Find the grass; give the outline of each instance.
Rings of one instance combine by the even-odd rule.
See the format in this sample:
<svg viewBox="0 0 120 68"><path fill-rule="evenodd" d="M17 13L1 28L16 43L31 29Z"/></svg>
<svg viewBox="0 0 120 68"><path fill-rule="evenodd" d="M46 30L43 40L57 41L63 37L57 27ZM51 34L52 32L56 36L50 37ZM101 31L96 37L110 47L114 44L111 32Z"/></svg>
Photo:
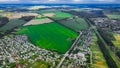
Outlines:
<svg viewBox="0 0 120 68"><path fill-rule="evenodd" d="M107 62L106 61L97 43L97 39L98 40L95 34L93 37L93 42L91 44L90 48L93 54L93 61L92 68L108 68Z"/></svg>
<svg viewBox="0 0 120 68"><path fill-rule="evenodd" d="M116 47L120 49L120 35L119 34L115 34L114 32L113 36L114 35L115 40L112 40L112 42L115 46Z"/></svg>
<svg viewBox="0 0 120 68"><path fill-rule="evenodd" d="M41 60L38 60L32 64L31 64L26 68L49 68L49 66L50 64L46 62Z"/></svg>
<svg viewBox="0 0 120 68"><path fill-rule="evenodd" d="M62 26L54 22L47 24L43 24L31 26L25 26L21 28L22 29L18 31L17 34L26 34L29 38L32 43L38 46L43 48L57 51L61 53L65 53L70 47L72 43L71 41L77 37L77 33L73 31L68 29L68 28Z"/></svg>
<svg viewBox="0 0 120 68"><path fill-rule="evenodd" d="M75 31L78 31L86 29L89 27L85 20L81 18L77 18L73 19L67 20L62 20L58 22L60 23L69 28L70 28Z"/></svg>
<svg viewBox="0 0 120 68"><path fill-rule="evenodd" d="M11 20L6 24L2 27L0 27L0 32L4 32L3 33L8 31L16 27L21 26L21 25L27 23L25 21L17 19L13 19Z"/></svg>
<svg viewBox="0 0 120 68"><path fill-rule="evenodd" d="M0 10L0 13L4 12L4 10Z"/></svg>
<svg viewBox="0 0 120 68"><path fill-rule="evenodd" d="M108 18L113 19L120 19L120 15L112 14L107 14Z"/></svg>

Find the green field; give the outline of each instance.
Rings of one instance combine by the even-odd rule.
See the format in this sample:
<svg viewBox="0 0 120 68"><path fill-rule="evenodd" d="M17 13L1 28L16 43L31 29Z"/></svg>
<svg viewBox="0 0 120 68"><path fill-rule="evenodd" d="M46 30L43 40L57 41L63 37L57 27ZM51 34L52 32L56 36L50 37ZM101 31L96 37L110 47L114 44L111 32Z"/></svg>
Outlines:
<svg viewBox="0 0 120 68"><path fill-rule="evenodd" d="M88 27L88 25L84 19L80 18L76 18L74 19L64 20L60 20L58 23L62 24L67 27L75 31L80 31L81 30L89 28Z"/></svg>
<svg viewBox="0 0 120 68"><path fill-rule="evenodd" d="M113 19L120 19L120 15L112 14L106 14L108 18Z"/></svg>
<svg viewBox="0 0 120 68"><path fill-rule="evenodd" d="M0 27L0 32L4 33L5 32L6 32L14 28L22 25L26 23L25 21L17 19L11 19L9 22L2 27Z"/></svg>
<svg viewBox="0 0 120 68"><path fill-rule="evenodd" d="M0 8L0 13L3 13L4 11L5 10L1 10Z"/></svg>
<svg viewBox="0 0 120 68"><path fill-rule="evenodd" d="M53 17L52 18L56 20L64 19L65 18L73 16L73 15L68 13L62 12L55 12L55 16Z"/></svg>
<svg viewBox="0 0 120 68"><path fill-rule="evenodd" d="M73 16L72 14L64 12L59 11L55 10L57 11L54 11L50 10L52 11L42 10L44 11L40 11L39 14L52 13L56 14L52 17L52 18L56 20L58 20L62 19Z"/></svg>
<svg viewBox="0 0 120 68"><path fill-rule="evenodd" d="M77 37L77 33L73 31L68 29L68 28L62 26L54 22L47 24L43 24L31 26L25 26L20 29L17 33L18 34L26 34L29 38L32 43L40 47L47 49L54 50L59 52L64 53L69 49L72 43L71 41Z"/></svg>

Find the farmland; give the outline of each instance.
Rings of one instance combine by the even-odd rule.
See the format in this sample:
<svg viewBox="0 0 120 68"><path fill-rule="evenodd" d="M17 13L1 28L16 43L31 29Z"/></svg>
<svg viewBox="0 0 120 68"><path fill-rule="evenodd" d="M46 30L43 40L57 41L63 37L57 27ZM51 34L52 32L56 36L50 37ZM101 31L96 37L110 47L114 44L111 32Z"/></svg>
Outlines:
<svg viewBox="0 0 120 68"><path fill-rule="evenodd" d="M49 13L53 13L59 11L55 9L50 9L48 10L41 10L37 12L40 14Z"/></svg>
<svg viewBox="0 0 120 68"><path fill-rule="evenodd" d="M32 64L28 64L30 65L26 68L31 68L29 67L36 68L48 68L50 64L44 61L40 60L37 61Z"/></svg>
<svg viewBox="0 0 120 68"><path fill-rule="evenodd" d="M72 14L68 13L55 10L50 10L52 11L48 10L49 11L45 10L43 11L38 12L39 14L53 18L54 20L58 20L62 19L73 16ZM50 16L47 15L49 14ZM51 14L52 15L50 15L50 14Z"/></svg>
<svg viewBox="0 0 120 68"><path fill-rule="evenodd" d="M55 12L55 14L52 18L56 20L58 20L62 19L73 16L73 15L68 13L62 12Z"/></svg>
<svg viewBox="0 0 120 68"><path fill-rule="evenodd" d="M0 32L4 32L3 33L8 31L14 28L22 25L26 23L25 21L17 19L11 19L9 22L2 27L0 27Z"/></svg>
<svg viewBox="0 0 120 68"><path fill-rule="evenodd" d="M37 19L33 20L30 21L23 25L25 26L30 25L34 25L47 23L54 22L52 20L47 18L42 18L44 19L39 19L35 20Z"/></svg>
<svg viewBox="0 0 120 68"><path fill-rule="evenodd" d="M19 31L18 30L17 34L26 34L29 38L31 42L37 46L41 47L42 48L53 50L57 51L61 53L65 53L70 47L72 43L71 41L77 37L77 33L73 31L68 29L68 28L62 26L54 22L51 23L43 24L31 26L27 26L21 27Z"/></svg>
<svg viewBox="0 0 120 68"><path fill-rule="evenodd" d="M85 29L89 28L88 27L88 24L86 23L84 19L80 18L74 18L76 19L71 19L61 20L57 23L59 23L75 31L79 31Z"/></svg>
<svg viewBox="0 0 120 68"><path fill-rule="evenodd" d="M34 18L34 20L36 20L45 19L46 17L47 16L42 16L40 15Z"/></svg>
<svg viewBox="0 0 120 68"><path fill-rule="evenodd" d="M46 13L42 15L49 17L52 17L56 14L52 13Z"/></svg>

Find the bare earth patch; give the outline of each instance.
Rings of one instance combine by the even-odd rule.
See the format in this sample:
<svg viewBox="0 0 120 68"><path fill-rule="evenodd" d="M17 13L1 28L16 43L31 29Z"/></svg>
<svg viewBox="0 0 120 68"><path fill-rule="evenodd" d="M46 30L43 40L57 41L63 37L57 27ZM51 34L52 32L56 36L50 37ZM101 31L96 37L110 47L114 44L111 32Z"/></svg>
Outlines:
<svg viewBox="0 0 120 68"><path fill-rule="evenodd" d="M24 26L31 25L35 25L39 24L50 23L54 21L50 20L52 19L46 18L45 19L33 20L30 21L25 24L24 25Z"/></svg>
<svg viewBox="0 0 120 68"><path fill-rule="evenodd" d="M46 13L42 15L49 17L52 17L56 14L54 13Z"/></svg>
<svg viewBox="0 0 120 68"><path fill-rule="evenodd" d="M18 13L14 12L16 13L6 13L5 16L7 16L9 19L20 18L24 16L38 16L40 14L35 13L31 13L27 12L29 13L23 12Z"/></svg>

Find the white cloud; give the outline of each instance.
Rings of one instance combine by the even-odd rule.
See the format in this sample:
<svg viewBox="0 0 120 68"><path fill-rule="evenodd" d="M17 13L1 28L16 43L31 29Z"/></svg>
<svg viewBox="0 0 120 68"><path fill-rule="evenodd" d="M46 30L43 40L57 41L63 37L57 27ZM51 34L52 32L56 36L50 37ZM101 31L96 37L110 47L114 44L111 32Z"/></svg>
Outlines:
<svg viewBox="0 0 120 68"><path fill-rule="evenodd" d="M5 2L16 1L20 1L18 0L0 0L0 2Z"/></svg>

